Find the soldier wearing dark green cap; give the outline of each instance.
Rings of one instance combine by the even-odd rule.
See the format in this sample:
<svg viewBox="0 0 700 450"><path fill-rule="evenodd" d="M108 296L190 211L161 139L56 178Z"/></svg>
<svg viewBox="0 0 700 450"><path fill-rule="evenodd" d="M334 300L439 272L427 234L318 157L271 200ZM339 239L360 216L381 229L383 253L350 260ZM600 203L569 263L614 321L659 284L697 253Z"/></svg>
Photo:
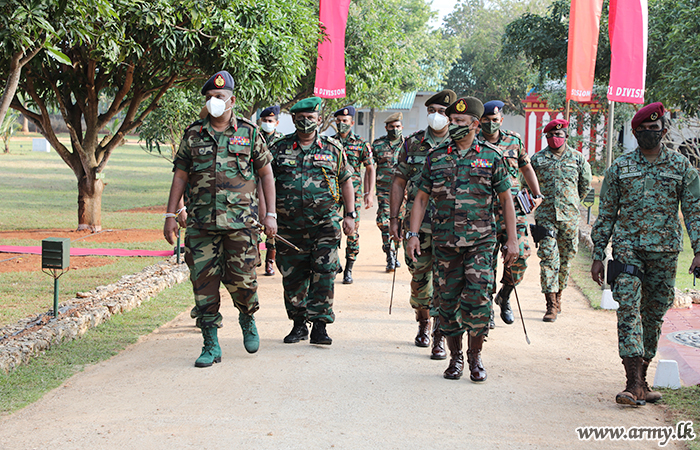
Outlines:
<svg viewBox="0 0 700 450"><path fill-rule="evenodd" d="M391 241L389 229L390 221L390 198L391 182L398 155L404 141L402 119L402 113L398 112L389 116L385 121L385 127L387 134L377 139L371 144L376 164L376 191L378 203L376 223L381 232L382 242L382 248L386 255L386 272L392 272L400 265L396 256L396 247L400 241Z"/></svg>
<svg viewBox="0 0 700 450"><path fill-rule="evenodd" d="M496 242L494 204L497 196L503 206L508 239L505 247L504 264L508 267L517 257L517 239L513 201L510 191L510 177L504 165L502 155L496 146L475 140L483 110L483 104L473 96L459 99L445 110L451 121L449 128L450 139L433 149L423 167L410 218L410 230L407 234L407 253L415 262L422 252L419 236L425 209L431 196L436 201L432 221L432 233L439 299L438 306L440 332L446 336L451 358L443 377L458 380L463 374L462 334L468 332L468 346L467 355L471 381L484 382L487 376L481 358L482 344L487 333L491 304L489 291L494 278L491 260Z"/></svg>
<svg viewBox="0 0 700 450"><path fill-rule="evenodd" d="M359 230L360 212L362 205L367 209L373 206L372 194L375 182L375 166L370 145L357 134L351 131L354 124L355 108L351 106L347 106L336 111L334 115L338 132L334 137L343 145L348 162L354 170L353 181L355 192L355 210L357 214L355 221L355 232L347 237L346 258L343 280L343 284L352 284L352 269L359 253ZM366 167L363 180L362 176L362 166Z"/></svg>
<svg viewBox="0 0 700 450"><path fill-rule="evenodd" d="M685 156L667 147L662 141L667 132L664 104L657 102L641 108L632 119L632 130L637 140L638 148L617 158L606 172L600 193L600 212L591 234L594 246L591 276L601 286L604 281L604 264L607 243L611 241L614 261L608 261L608 275L612 266L618 265L617 278L606 280L611 286L613 297L619 304L617 318L618 350L626 373L627 381L625 390L616 395L616 403L636 406L661 400L662 394L650 389L646 380L649 364L656 354L664 316L674 302L678 256L683 248L683 232L679 215L680 207L694 256L689 267L689 274L700 268L700 180L697 171Z"/></svg>
<svg viewBox="0 0 700 450"><path fill-rule="evenodd" d="M243 332L245 349L250 353L257 352L259 345L259 339L253 315L259 308L255 267L259 262L258 232L246 223L251 218L258 220L257 181L262 184L268 205L274 206L262 220L267 236L273 236L277 229L274 211L275 189L271 165L272 157L257 126L248 120L233 115L233 79L227 71L221 71L210 78L201 90L206 99L207 117L195 122L187 128L174 161L174 175L168 202L164 231L165 238L172 244L178 229L177 219L184 220L183 198L189 212L185 240L185 260L190 270L196 305L191 313L203 335L204 347L194 366L207 367L221 361L221 349L218 342L217 331L221 324L219 287L223 282L239 312L239 322Z"/></svg>
<svg viewBox="0 0 700 450"><path fill-rule="evenodd" d="M260 126L263 132L268 148L276 140L284 136L282 133L276 130L279 123L280 105L275 105L265 108L260 114ZM265 275L270 276L274 275L274 266L276 254L276 247L274 238L268 238L265 243L266 248L265 263ZM264 201L264 197L259 190L260 206L261 215L266 211L266 206Z"/></svg>
<svg viewBox="0 0 700 450"><path fill-rule="evenodd" d="M406 241L405 233L409 230L410 216L405 220L401 229L399 225L404 197L406 197L406 211L410 212L416 195L423 165L430 151L449 138L447 117L445 114L446 108L456 100L456 93L448 88L429 97L425 103L427 109L429 127L413 134L407 138L399 154L391 188L390 213L391 219L390 226L391 236L397 241L404 240L404 249ZM421 255L414 261L406 252L405 260L412 277L410 303L415 310L416 320L419 324L418 332L414 340L415 346L426 347L430 346L430 317L433 316L431 358L440 360L447 358L444 346L444 337L440 334L436 298L433 292L433 273L434 265L430 207L423 218L419 233Z"/></svg>
<svg viewBox="0 0 700 450"><path fill-rule="evenodd" d="M318 133L319 115L322 99L312 96L295 104L290 110L297 131L276 141L270 148L274 158L273 167L278 195L276 204L280 225L278 234L300 248L301 253L287 246L278 246L277 266L283 277L284 299L288 317L294 324L292 330L284 339L284 343L294 343L306 339L309 335L306 323L312 322L310 343L329 345L333 342L326 332L326 324L334 322L335 316L332 308L334 293L334 280L338 266L338 249L341 237L341 221L343 231L347 236L354 231L355 225L354 197L352 180L353 170L346 160L341 142ZM340 217L339 208L341 201L345 208L345 218Z"/></svg>
<svg viewBox="0 0 700 450"><path fill-rule="evenodd" d="M538 181L523 142L519 134L502 128L504 103L498 100L492 100L484 104L484 113L480 120L481 124L481 130L477 136L477 140L485 140L498 147L502 152L507 169L511 176L511 191L514 196L521 190L520 173L533 195L534 209L542 202L543 197L540 190ZM521 281L527 266L527 259L531 254L527 230L528 224L526 212L515 201L516 221L516 226L518 234L519 256L510 268L510 277L502 276L500 289L493 302L500 306L500 317L507 324L511 324L515 321L510 302L510 296L513 290ZM494 253L493 264L495 277L498 253L506 242L507 238L502 209L499 202L496 214L497 243ZM494 328L494 313L492 308L489 327ZM493 295L496 291L495 283L491 290Z"/></svg>

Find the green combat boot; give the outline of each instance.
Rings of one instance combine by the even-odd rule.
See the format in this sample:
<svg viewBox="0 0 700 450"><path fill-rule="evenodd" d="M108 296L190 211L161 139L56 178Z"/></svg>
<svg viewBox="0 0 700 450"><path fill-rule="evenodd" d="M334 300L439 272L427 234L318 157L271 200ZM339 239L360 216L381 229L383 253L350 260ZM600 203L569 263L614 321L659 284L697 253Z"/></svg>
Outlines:
<svg viewBox="0 0 700 450"><path fill-rule="evenodd" d="M219 345L217 335L218 327L214 326L209 327L205 327L201 329L204 340L204 344L201 354L195 363L195 367L209 367L213 365L213 363L217 363L221 362L221 349Z"/></svg>
<svg viewBox="0 0 700 450"><path fill-rule="evenodd" d="M259 348L259 338L253 315L244 314L239 312L239 323L243 332L244 344L246 351L251 354L257 352Z"/></svg>

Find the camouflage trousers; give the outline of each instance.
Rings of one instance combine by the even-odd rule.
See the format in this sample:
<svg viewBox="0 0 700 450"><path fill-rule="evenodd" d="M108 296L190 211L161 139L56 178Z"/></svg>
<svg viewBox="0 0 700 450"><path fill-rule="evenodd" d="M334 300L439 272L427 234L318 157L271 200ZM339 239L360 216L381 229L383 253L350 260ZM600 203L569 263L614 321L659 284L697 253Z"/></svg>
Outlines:
<svg viewBox="0 0 700 450"><path fill-rule="evenodd" d="M470 247L452 247L434 246L434 250L437 279L436 288L438 292L438 313L440 317L440 330L447 336L458 336L466 332L473 336L487 335L491 306L491 296L489 292L494 279L491 260L493 255L493 242Z"/></svg>
<svg viewBox="0 0 700 450"><path fill-rule="evenodd" d="M531 250L528 239L527 222L524 224L518 223L516 227L518 238L519 252L518 257L511 266L511 272L515 286L519 285L523 278L527 267L527 260L531 254ZM498 257L500 252L507 241L507 233L504 231L497 233L497 243L494 249L492 265L494 273L494 282L496 277ZM506 281L504 273L500 281L501 284L512 284L510 278ZM490 291L493 295L497 289L495 281Z"/></svg>
<svg viewBox="0 0 700 450"><path fill-rule="evenodd" d="M188 228L185 237L185 260L189 269L195 300L195 306L191 312L191 316L196 319L196 327L221 326L222 316L219 311L220 307L220 286L222 282L231 296L235 307L243 314L252 314L259 309L257 293L257 279L255 268L259 262L258 233L250 229L215 231Z"/></svg>
<svg viewBox="0 0 700 450"><path fill-rule="evenodd" d="M406 242L404 239L404 248L405 262L412 277L410 285L411 289L410 304L414 309L430 309L431 316L437 316L437 306L434 300L433 290L433 264L434 260L432 238L432 234L419 231L420 249L421 255L417 257L417 262L414 262L406 250Z"/></svg>
<svg viewBox="0 0 700 450"><path fill-rule="evenodd" d="M620 304L617 311L619 354L621 358L642 356L647 359L651 359L655 356L665 313L672 306L675 295L674 289L678 257L677 252L650 252L623 247L613 248L613 257L622 263L635 265L644 272L644 280L628 274L620 274L614 283L613 298Z"/></svg>
<svg viewBox="0 0 700 450"><path fill-rule="evenodd" d="M327 323L333 323L335 316L332 309L334 294L334 280L338 267L338 249L341 237L340 222L336 219L311 226L303 230L288 229L283 227L279 227L278 234L290 241L301 249L301 254L288 246L282 246L278 247L276 263L279 270L283 277L284 301L288 317L292 320L302 318L309 321L320 320Z"/></svg>
<svg viewBox="0 0 700 450"><path fill-rule="evenodd" d="M382 248L385 253L388 249L397 250L401 243L390 239L390 188L390 184L387 186L377 186L377 201L378 205L377 212L376 223L381 232L382 242ZM402 217L400 213L398 217Z"/></svg>
<svg viewBox="0 0 700 450"><path fill-rule="evenodd" d="M363 196L361 186L361 184L355 186L355 211L357 215L355 222L355 233L346 237L346 258L355 261L359 252L359 232L360 216L363 203Z"/></svg>
<svg viewBox="0 0 700 450"><path fill-rule="evenodd" d="M574 258L578 250L578 228L579 218L572 221L558 221L538 220L538 224L550 230L555 230L557 234L556 238L546 237L540 241L537 254L540 259L540 265L541 293L555 293L564 290L567 286L569 271Z"/></svg>

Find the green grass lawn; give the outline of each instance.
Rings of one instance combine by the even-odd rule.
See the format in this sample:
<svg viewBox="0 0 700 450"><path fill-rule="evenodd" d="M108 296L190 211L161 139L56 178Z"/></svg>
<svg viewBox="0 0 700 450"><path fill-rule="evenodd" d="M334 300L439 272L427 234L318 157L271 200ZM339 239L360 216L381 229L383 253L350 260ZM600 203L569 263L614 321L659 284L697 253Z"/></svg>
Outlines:
<svg viewBox="0 0 700 450"><path fill-rule="evenodd" d="M72 171L53 149L50 153L33 152L31 139L39 135L32 134L28 136L21 135L11 140L10 154L0 154L0 226L0 230L43 229L77 229L77 182ZM164 220L160 214L146 213L125 213L119 211L142 207L165 205L172 177L171 163L144 151L138 144L127 144L115 150L105 169L107 186L104 191L102 203L102 229L161 229ZM53 279L39 271L0 273L0 326L14 322L20 318L47 311L53 304ZM114 262L109 265L67 272L60 278L59 302L75 297L76 292L91 290L97 286L113 283L123 275L137 272L162 258L111 258ZM71 242L71 247L167 250L173 248L164 240L145 242L98 243L80 237ZM0 239L0 245L40 246L39 240L15 239ZM67 144L68 135L59 138ZM5 259L1 253L0 260Z"/></svg>
<svg viewBox="0 0 700 450"><path fill-rule="evenodd" d="M77 229L77 181L72 171L54 150L48 153L31 151L31 139L21 136L12 140L9 154L0 154L0 194L3 200L0 204L0 230L47 228ZM159 229L162 225L162 217L156 214L138 213L123 213L118 211L166 204L172 176L172 164L164 159L144 151L139 144L130 143L117 148L112 155L104 171L106 184L102 200L102 229L148 228ZM61 136L62 141L67 141L67 136Z"/></svg>

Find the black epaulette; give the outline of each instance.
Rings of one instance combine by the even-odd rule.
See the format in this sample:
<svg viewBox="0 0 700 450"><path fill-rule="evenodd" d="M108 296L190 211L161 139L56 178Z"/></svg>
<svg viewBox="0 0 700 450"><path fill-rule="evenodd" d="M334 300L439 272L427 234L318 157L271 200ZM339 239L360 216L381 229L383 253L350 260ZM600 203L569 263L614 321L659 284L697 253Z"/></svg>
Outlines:
<svg viewBox="0 0 700 450"><path fill-rule="evenodd" d="M478 144L484 146L482 147L487 147L495 151L500 155L502 156L503 154L502 150L496 145L491 143L486 140L481 141L477 140Z"/></svg>
<svg viewBox="0 0 700 450"><path fill-rule="evenodd" d="M387 140L388 142L388 138L387 135L383 135L373 141L371 145L374 146L376 142L377 143L381 141Z"/></svg>
<svg viewBox="0 0 700 450"><path fill-rule="evenodd" d="M413 138L419 135L420 134L425 134L426 130L424 129L422 130L420 130L416 131L407 137L406 136L406 140Z"/></svg>
<svg viewBox="0 0 700 450"><path fill-rule="evenodd" d="M204 121L203 119L198 119L186 127L185 131L190 130L188 129L192 128L196 126L199 127L203 125Z"/></svg>

